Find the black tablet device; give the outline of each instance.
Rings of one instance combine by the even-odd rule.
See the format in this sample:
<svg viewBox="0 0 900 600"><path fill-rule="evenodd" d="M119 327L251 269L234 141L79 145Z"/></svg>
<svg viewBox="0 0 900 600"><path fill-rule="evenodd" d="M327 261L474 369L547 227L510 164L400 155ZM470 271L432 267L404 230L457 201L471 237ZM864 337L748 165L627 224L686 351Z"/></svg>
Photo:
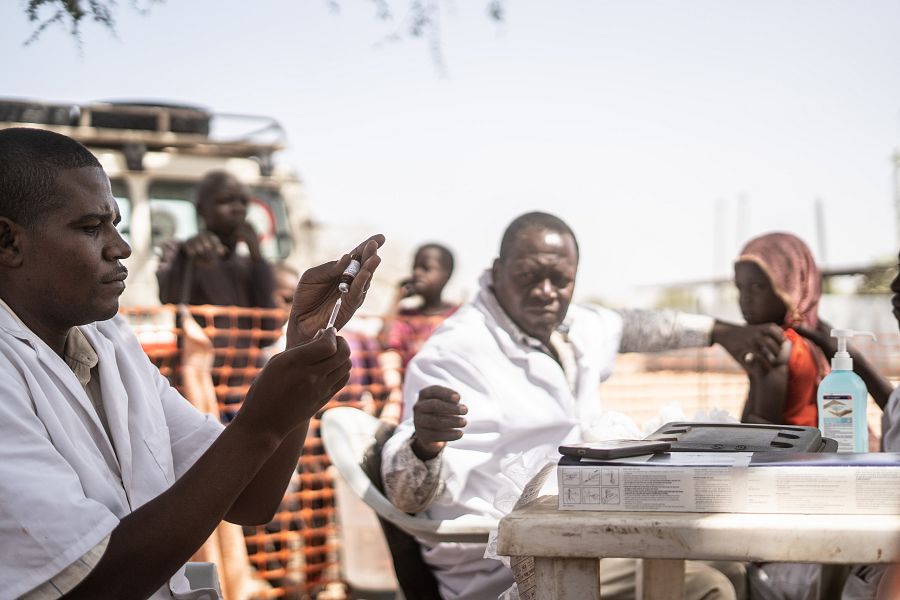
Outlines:
<svg viewBox="0 0 900 600"><path fill-rule="evenodd" d="M564 455L575 458L611 459L637 456L667 451L670 447L669 442L649 440L610 440L606 441L579 443L559 446L559 452Z"/></svg>

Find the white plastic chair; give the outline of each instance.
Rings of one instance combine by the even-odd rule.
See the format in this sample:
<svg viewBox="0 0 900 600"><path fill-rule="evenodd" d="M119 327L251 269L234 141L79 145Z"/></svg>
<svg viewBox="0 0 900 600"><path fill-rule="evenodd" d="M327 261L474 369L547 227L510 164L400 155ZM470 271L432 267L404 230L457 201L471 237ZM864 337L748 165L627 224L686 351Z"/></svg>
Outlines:
<svg viewBox="0 0 900 600"><path fill-rule="evenodd" d="M489 517L466 515L450 520L434 520L419 516L411 516L394 507L386 497L375 487L362 467L364 456L376 439L376 433L382 424L379 420L358 409L349 407L336 407L325 412L321 420L321 436L326 451L330 459L352 491L380 516L413 536L430 543L445 542L487 543L490 531L497 528L497 520Z"/></svg>
<svg viewBox="0 0 900 600"><path fill-rule="evenodd" d="M177 600L223 600L222 592L215 563L209 562L188 562L185 566L184 574L187 579L191 591L183 593L175 593L174 596Z"/></svg>

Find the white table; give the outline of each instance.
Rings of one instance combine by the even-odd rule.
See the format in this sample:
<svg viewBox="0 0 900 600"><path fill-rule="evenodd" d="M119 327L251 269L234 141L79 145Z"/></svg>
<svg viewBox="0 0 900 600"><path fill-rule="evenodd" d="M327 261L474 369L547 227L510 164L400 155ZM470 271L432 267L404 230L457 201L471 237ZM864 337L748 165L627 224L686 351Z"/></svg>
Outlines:
<svg viewBox="0 0 900 600"><path fill-rule="evenodd" d="M645 559L638 573L638 596L658 600L683 599L684 560L761 561L765 562L872 563L900 562L900 516L870 515L829 515L559 511L557 496L546 496L502 518L499 525L498 553L506 556L534 556L538 596L542 600L600 600L598 559L612 557Z"/></svg>

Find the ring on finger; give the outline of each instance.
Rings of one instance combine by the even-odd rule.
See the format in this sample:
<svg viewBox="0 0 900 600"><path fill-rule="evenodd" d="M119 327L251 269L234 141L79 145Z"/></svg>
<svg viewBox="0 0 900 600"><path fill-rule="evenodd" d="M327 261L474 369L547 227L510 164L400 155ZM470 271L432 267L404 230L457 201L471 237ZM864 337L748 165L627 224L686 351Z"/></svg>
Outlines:
<svg viewBox="0 0 900 600"><path fill-rule="evenodd" d="M748 351L744 354L743 358L743 362L746 364L750 364L751 363L755 360L755 356L753 352Z"/></svg>

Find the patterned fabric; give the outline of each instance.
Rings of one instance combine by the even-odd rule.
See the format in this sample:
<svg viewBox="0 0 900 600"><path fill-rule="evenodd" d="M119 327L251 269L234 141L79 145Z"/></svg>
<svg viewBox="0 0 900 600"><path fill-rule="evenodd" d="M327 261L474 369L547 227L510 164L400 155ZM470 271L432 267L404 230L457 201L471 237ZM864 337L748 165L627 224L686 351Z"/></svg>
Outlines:
<svg viewBox="0 0 900 600"><path fill-rule="evenodd" d="M395 350L401 357L403 367L405 367L435 330L442 324L444 320L458 310L459 306L453 306L442 313L435 315L427 315L420 309L407 309L401 310L394 322L387 337L386 349Z"/></svg>
<svg viewBox="0 0 900 600"><path fill-rule="evenodd" d="M619 349L619 353L640 353L708 346L712 343L712 331L715 321L712 317L669 310L622 309L617 311L623 319L622 335Z"/></svg>
<svg viewBox="0 0 900 600"><path fill-rule="evenodd" d="M414 453L412 449L413 437L404 442L402 450L397 453L393 463L394 467L390 472L384 473L384 483L386 490L402 490L402 492L392 494L391 498L398 509L408 513L419 513L427 509L442 492L444 483L440 478L442 453L427 461L420 460Z"/></svg>
<svg viewBox="0 0 900 600"><path fill-rule="evenodd" d="M821 275L810 250L804 242L794 235L787 233L771 233L750 240L743 248L737 262L752 262L758 265L768 277L775 292L787 307L784 326L789 327L801 326L813 329L818 325L818 305L821 294Z"/></svg>

